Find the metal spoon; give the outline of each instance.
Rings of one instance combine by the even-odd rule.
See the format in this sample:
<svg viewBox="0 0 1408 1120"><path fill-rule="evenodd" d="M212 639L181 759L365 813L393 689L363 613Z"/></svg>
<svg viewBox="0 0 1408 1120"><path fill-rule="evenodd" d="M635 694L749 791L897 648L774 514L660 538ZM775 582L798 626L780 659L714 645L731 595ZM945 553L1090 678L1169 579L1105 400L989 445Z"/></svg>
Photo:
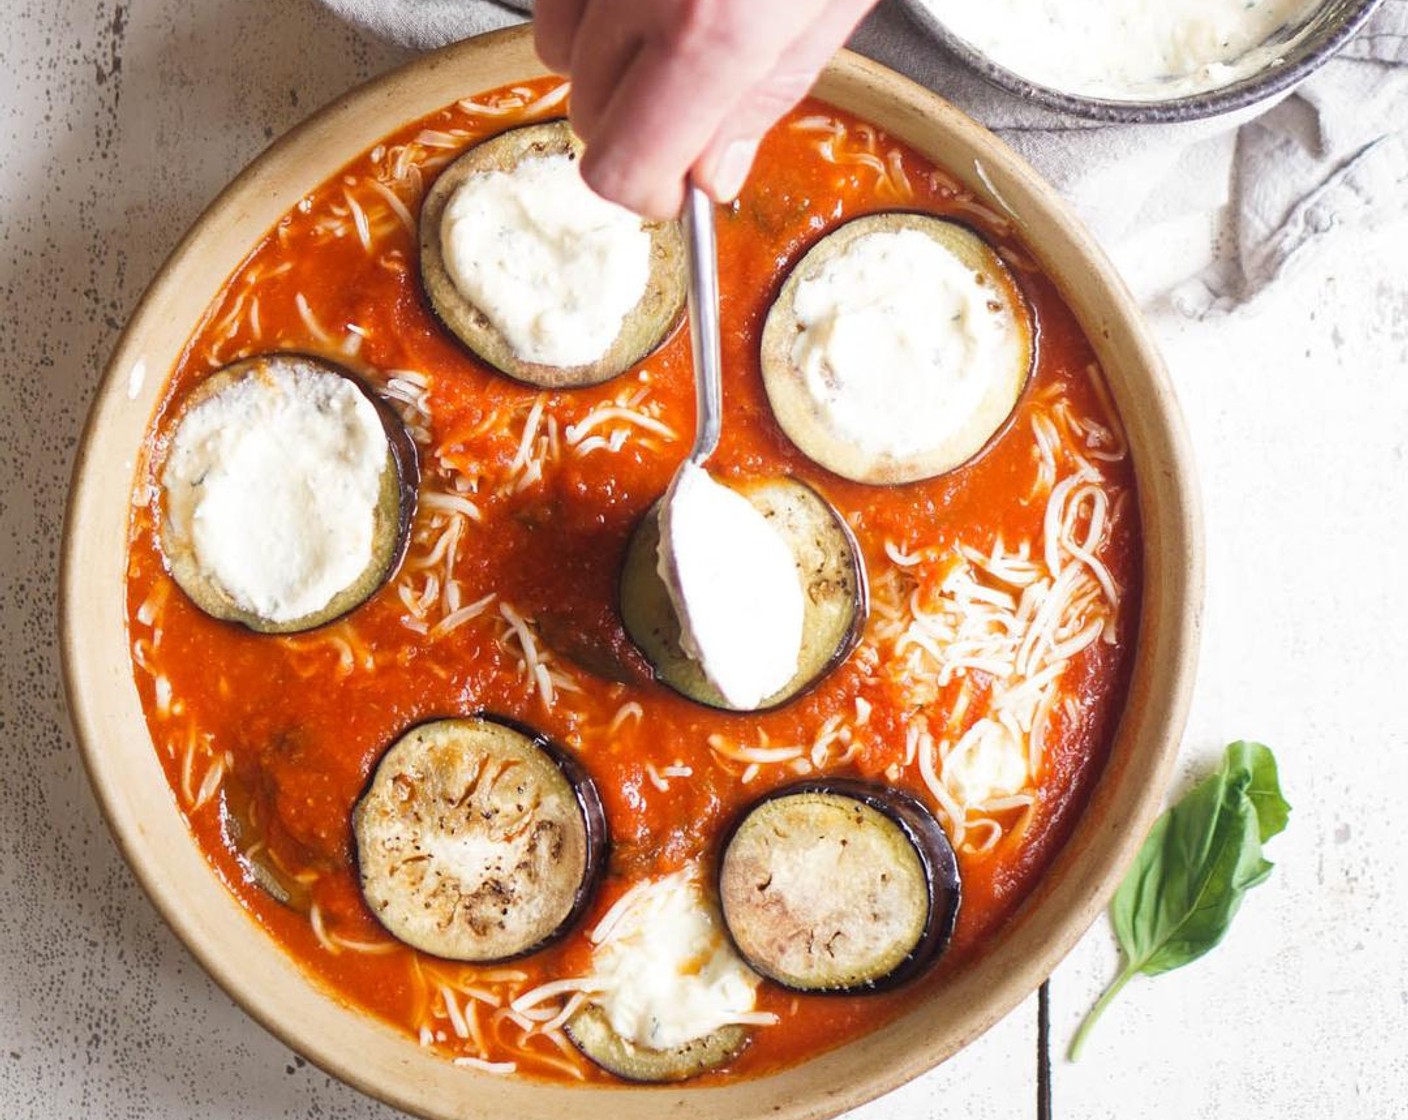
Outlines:
<svg viewBox="0 0 1408 1120"><path fill-rule="evenodd" d="M676 612L684 610L674 590L678 585L678 562L674 548L675 535L666 530L675 521L679 490L685 473L693 466L703 470L705 461L715 452L720 438L722 421L720 335L717 254L712 200L691 180L687 180L682 218L688 279L687 299L696 392L696 430L692 449L677 469L658 506L657 522L660 527L658 568Z"/></svg>
<svg viewBox="0 0 1408 1120"><path fill-rule="evenodd" d="M678 518L699 516L698 498L679 506L680 487L690 469L702 469L719 444L722 418L719 294L713 203L692 181L687 183L683 219L689 285L687 293L696 388L696 434L690 454L681 464L660 503L658 521L660 532L656 566L680 625L680 649L695 661L732 707L735 701L719 683L695 636L696 612L702 608L718 624L719 596L732 600L740 574L740 561L747 569L757 557L743 555L728 542L711 541L716 550L721 544L729 562L721 565L706 550L704 570L713 569L708 582L712 597L706 593L702 606L696 599L703 588L696 582L693 602L687 601L680 582L681 558L675 548L680 540ZM728 628L744 636L743 641L752 646L761 616L749 614L740 618L736 610L723 613ZM805 607L798 598L798 647L787 675L795 674ZM701 526L694 525L691 549L698 552ZM740 706L749 711L759 705L750 700ZM786 542L779 537L778 544L786 561ZM766 637L786 631L770 629ZM693 557L697 571L700 557Z"/></svg>
<svg viewBox="0 0 1408 1120"><path fill-rule="evenodd" d="M687 299L696 387L696 433L689 460L700 466L716 450L720 438L722 417L718 265L712 200L690 179L687 183L683 219L688 279Z"/></svg>
<svg viewBox="0 0 1408 1120"><path fill-rule="evenodd" d="M704 463L716 450L721 435L722 413L720 336L717 253L712 199L688 179L682 217L688 278L687 299L696 392L696 429L692 450L678 467L658 506L658 522L662 531L658 552L661 576L669 586L677 569L671 534L664 531L672 520L682 477L691 465L704 470Z"/></svg>

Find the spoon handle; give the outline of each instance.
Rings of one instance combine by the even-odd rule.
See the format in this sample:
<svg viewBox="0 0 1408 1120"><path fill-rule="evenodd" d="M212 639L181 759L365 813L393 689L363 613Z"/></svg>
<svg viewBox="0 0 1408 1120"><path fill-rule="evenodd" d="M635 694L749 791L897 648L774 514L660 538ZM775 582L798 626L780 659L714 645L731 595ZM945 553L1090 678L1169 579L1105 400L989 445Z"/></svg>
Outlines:
<svg viewBox="0 0 1408 1120"><path fill-rule="evenodd" d="M687 184L683 218L689 278L687 295L696 389L696 436L690 458L700 464L714 452L720 439L722 413L718 269L712 200L691 181Z"/></svg>

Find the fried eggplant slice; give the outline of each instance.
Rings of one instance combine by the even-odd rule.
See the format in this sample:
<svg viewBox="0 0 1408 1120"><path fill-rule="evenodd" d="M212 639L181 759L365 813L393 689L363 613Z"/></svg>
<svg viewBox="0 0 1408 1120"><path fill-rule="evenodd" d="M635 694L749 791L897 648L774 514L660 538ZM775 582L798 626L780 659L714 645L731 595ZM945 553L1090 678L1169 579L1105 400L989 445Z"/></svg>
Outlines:
<svg viewBox="0 0 1408 1120"><path fill-rule="evenodd" d="M508 722L482 717L433 721L411 729L385 753L352 816L363 895L373 914L394 937L418 949L448 959L477 963L506 960L538 950L568 932L590 902L601 876L607 844L605 816L595 785L570 755L549 741Z"/></svg>
<svg viewBox="0 0 1408 1120"><path fill-rule="evenodd" d="M802 643L795 676L781 689L764 700L758 711L777 707L806 692L846 659L859 640L868 612L868 587L864 566L854 536L832 505L811 487L791 478L775 478L751 482L738 488L773 525L792 550L804 592ZM628 544L619 589L620 609L625 629L662 683L700 704L734 711L696 662L685 653L680 642L680 623L657 567L660 535L657 504L647 511Z"/></svg>
<svg viewBox="0 0 1408 1120"><path fill-rule="evenodd" d="M826 234L795 264L767 316L760 346L765 389L775 416L787 437L814 462L845 478L876 485L907 483L947 473L975 458L1006 425L1027 384L1034 361L1036 332L1031 310L1013 276L994 248L968 227L927 214L888 212L855 219Z"/></svg>
<svg viewBox="0 0 1408 1120"><path fill-rule="evenodd" d="M647 221L641 227L647 235L644 290L622 317L614 338L606 337L602 352L567 365L542 360L521 342L516 347L505 330L507 305L501 306L497 325L482 293L478 304L457 281L455 261L446 236L457 192L476 177L497 174L524 178L524 191L535 189L531 181L547 160L579 160L584 147L564 119L515 128L474 146L444 171L427 194L420 215L421 283L439 320L470 350L507 376L541 388L571 388L597 384L623 373L656 349L682 320L685 296L682 232L677 221ZM475 221L485 228L512 221L515 229L494 234L501 244L508 231L534 245L545 239L564 242L551 251L572 258L559 268L546 268L536 285L522 280L522 290L502 298L541 300L557 274L588 253L579 242L600 231L554 228L566 218L557 210L536 216L534 200L526 198L508 207L507 214L473 212L458 220ZM565 306L543 301L528 318L545 337L556 335L560 346L563 316L578 314L594 300L601 302L610 285L564 287L571 297ZM521 251L503 267L521 270L525 261ZM487 246L473 258L482 265L491 247ZM595 245L590 252L610 251L608 245ZM598 273L609 263L598 260L594 266Z"/></svg>
<svg viewBox="0 0 1408 1120"><path fill-rule="evenodd" d="M274 353L241 360L210 375L182 402L169 436L161 477L160 545L171 576L204 613L272 635L322 627L360 605L385 583L404 556L415 505L418 471L414 446L401 420L354 375L325 359L294 353Z"/></svg>
<svg viewBox="0 0 1408 1120"><path fill-rule="evenodd" d="M891 989L921 974L939 958L952 934L961 898L955 855L936 819L915 798L887 786L831 778L798 784L774 792L749 808L727 837L719 870L719 891L724 919L737 948L753 969L789 988L811 992L861 992Z"/></svg>

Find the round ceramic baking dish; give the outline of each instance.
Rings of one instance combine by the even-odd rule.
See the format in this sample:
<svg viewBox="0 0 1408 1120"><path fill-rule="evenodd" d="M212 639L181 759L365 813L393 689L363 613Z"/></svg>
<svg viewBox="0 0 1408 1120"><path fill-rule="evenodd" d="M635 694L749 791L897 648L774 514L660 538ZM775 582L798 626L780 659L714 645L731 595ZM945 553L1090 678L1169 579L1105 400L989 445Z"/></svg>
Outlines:
<svg viewBox="0 0 1408 1120"><path fill-rule="evenodd" d="M1184 722L1198 645L1202 555L1194 473L1177 406L1159 356L1128 292L1102 253L1050 188L992 135L926 90L856 55L844 54L829 65L816 94L879 125L949 170L985 204L1006 213L1077 316L1106 371L1134 455L1144 542L1141 620L1130 691L1111 754L1088 808L1044 880L973 966L948 978L918 1008L865 1038L770 1076L699 1087L563 1086L483 1074L457 1067L381 1022L350 1008L315 985L254 922L216 876L183 822L151 743L132 676L123 608L131 487L152 412L194 325L253 243L295 202L377 139L442 105L478 91L543 74L525 28L472 39L424 58L343 98L271 147L220 195L172 254L130 320L98 391L79 450L67 515L62 578L62 641L69 708L91 779L116 840L157 908L208 971L256 1019L296 1051L368 1093L421 1116L652 1120L656 1117L797 1120L836 1115L921 1074L976 1038L1036 988L1102 910L1159 805Z"/></svg>

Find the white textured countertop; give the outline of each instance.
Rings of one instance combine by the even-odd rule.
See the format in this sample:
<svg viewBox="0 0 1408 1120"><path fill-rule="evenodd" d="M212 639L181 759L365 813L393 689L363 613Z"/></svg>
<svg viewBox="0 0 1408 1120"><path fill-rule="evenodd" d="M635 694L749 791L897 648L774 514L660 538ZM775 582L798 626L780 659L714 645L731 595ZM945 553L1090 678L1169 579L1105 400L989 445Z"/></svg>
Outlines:
<svg viewBox="0 0 1408 1120"><path fill-rule="evenodd" d="M1051 979L1056 1117L1374 1117L1408 1115L1408 900L1399 817L1408 791L1408 578L1408 226L1343 237L1299 262L1297 273L1244 314L1204 323L1183 320L1153 293L1197 264L1210 241L1205 223L1150 232L1117 252L1149 306L1182 398L1203 474L1209 553L1205 647L1177 785L1204 771L1229 739L1252 736L1275 746L1294 818L1269 851L1278 869L1248 900L1224 946L1182 972L1127 987L1075 1066L1059 1056L1081 1015L1116 968L1113 944L1102 920ZM0 1118L77 1119L389 1118L397 1114L320 1074L247 1019L195 964L140 893L104 829L66 725L59 675L54 598L64 495L83 416L118 330L166 253L217 190L264 145L335 95L401 59L343 29L308 0L4 1L0 105L0 416L0 642ZM853 1115L870 1120L1035 1115L1036 999L932 1074Z"/></svg>

